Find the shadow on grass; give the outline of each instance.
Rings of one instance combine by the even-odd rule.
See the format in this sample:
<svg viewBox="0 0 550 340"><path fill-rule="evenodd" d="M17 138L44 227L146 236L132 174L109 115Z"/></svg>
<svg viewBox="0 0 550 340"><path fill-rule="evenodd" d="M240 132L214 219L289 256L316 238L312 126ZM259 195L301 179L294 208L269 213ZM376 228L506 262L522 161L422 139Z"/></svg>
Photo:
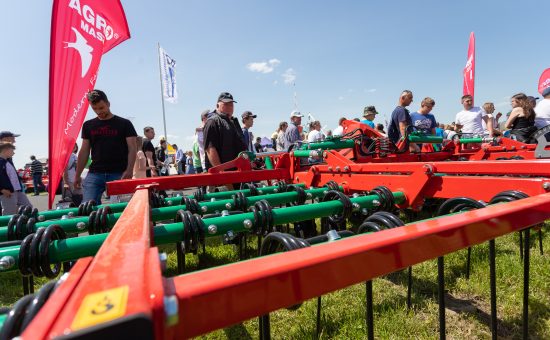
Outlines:
<svg viewBox="0 0 550 340"><path fill-rule="evenodd" d="M245 326L241 323L240 324L234 325L223 330L228 339L243 340L252 340L252 336L249 333Z"/></svg>

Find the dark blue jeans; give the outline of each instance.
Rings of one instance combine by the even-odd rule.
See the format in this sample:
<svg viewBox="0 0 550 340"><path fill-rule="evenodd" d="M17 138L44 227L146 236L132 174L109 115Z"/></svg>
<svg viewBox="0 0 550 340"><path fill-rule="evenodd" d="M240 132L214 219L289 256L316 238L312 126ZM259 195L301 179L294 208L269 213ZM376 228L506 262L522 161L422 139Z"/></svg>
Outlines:
<svg viewBox="0 0 550 340"><path fill-rule="evenodd" d="M83 181L82 185L83 189L83 197L82 202L86 202L93 199L98 205L101 204L101 196L106 188L106 183L112 181L121 179L122 172L111 173L107 173L89 172L86 177Z"/></svg>
<svg viewBox="0 0 550 340"><path fill-rule="evenodd" d="M45 190L45 186L42 181L42 174L40 173L33 173L33 180L34 194L37 195L38 195L40 191L44 191Z"/></svg>

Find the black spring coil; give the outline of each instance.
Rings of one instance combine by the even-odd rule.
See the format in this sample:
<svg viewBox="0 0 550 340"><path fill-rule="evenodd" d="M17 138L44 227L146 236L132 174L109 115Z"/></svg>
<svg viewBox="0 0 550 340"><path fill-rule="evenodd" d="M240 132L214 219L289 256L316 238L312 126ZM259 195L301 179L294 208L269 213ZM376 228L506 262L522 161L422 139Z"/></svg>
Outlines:
<svg viewBox="0 0 550 340"><path fill-rule="evenodd" d="M199 188L197 191L195 191L193 195L195 200L199 201L204 201L205 199L205 194L203 190Z"/></svg>
<svg viewBox="0 0 550 340"><path fill-rule="evenodd" d="M249 210L253 212L254 218L251 230L254 233L258 235L264 235L273 230L274 224L272 212L272 208L268 201L264 200L260 200L253 205Z"/></svg>
<svg viewBox="0 0 550 340"><path fill-rule="evenodd" d="M94 210L93 207L97 205L96 204L95 200L90 200L86 202L83 202L79 205L77 215L80 216L89 216L92 212Z"/></svg>
<svg viewBox="0 0 550 340"><path fill-rule="evenodd" d="M20 335L27 327L47 301L57 286L57 281L50 281L43 286L37 293L33 294L27 295L17 301L11 309L5 310L2 314L7 314L7 315L0 330L0 339L11 339Z"/></svg>
<svg viewBox="0 0 550 340"><path fill-rule="evenodd" d="M54 224L44 228L39 228L36 233L31 234L25 237L21 243L18 262L20 271L22 275L33 275L39 277L44 276L50 278L55 278L60 272L61 268L61 264L57 263L53 265L53 271L50 263L49 254L49 246L52 241L66 239L66 232L58 225ZM68 270L68 266L64 266L64 270Z"/></svg>
<svg viewBox="0 0 550 340"><path fill-rule="evenodd" d="M199 209L201 208L197 200L195 199L190 198L186 196L183 196L181 200L181 204L186 206L185 210L189 211L194 214L200 214L201 210Z"/></svg>
<svg viewBox="0 0 550 340"><path fill-rule="evenodd" d="M504 202L509 202L526 198L530 197L528 195L520 191L514 190L507 190L509 191L504 191L499 193L492 198L491 199L489 203L490 204L492 204Z"/></svg>
<svg viewBox="0 0 550 340"><path fill-rule="evenodd" d="M152 192L150 196L150 203L152 208L158 208L166 206L166 202L163 196L158 193L154 192Z"/></svg>
<svg viewBox="0 0 550 340"><path fill-rule="evenodd" d="M387 229L390 229L403 226L406 224L395 215L391 213L383 211L378 211L367 217L364 221L359 227L357 232L359 234L367 232L376 232Z"/></svg>
<svg viewBox="0 0 550 340"><path fill-rule="evenodd" d="M338 215L333 215L326 217L321 218L322 231L325 232L329 229L342 230L346 229L346 222L351 216L353 212L353 206L350 198L341 192L336 190L328 190L323 197L322 201L324 202L334 200L339 200L343 206L342 213Z"/></svg>
<svg viewBox="0 0 550 340"><path fill-rule="evenodd" d="M112 212L110 206L104 206L95 211L91 212L89 216L87 228L90 235L105 233L109 232L110 230L108 223L108 219L107 216Z"/></svg>
<svg viewBox="0 0 550 340"><path fill-rule="evenodd" d="M183 242L185 253L192 253L196 255L198 252L199 246L202 245L204 251L205 244L205 240L204 223L202 219L199 215L191 213L190 211L186 211L179 209L176 214L175 222L183 222Z"/></svg>
<svg viewBox="0 0 550 340"><path fill-rule="evenodd" d="M287 188L287 192L289 192L293 191L297 192L297 198L295 204L296 205L304 205L307 199L307 195L305 191L302 187L295 185L288 185Z"/></svg>
<svg viewBox="0 0 550 340"><path fill-rule="evenodd" d="M258 196L259 194L257 187L257 186L252 183L244 183L242 186L242 188L251 190L250 191L250 196Z"/></svg>
<svg viewBox="0 0 550 340"><path fill-rule="evenodd" d="M340 191L340 188L338 183L332 180L329 180L325 185L329 190Z"/></svg>
<svg viewBox="0 0 550 340"><path fill-rule="evenodd" d="M286 192L288 186L286 182L282 181L278 181L280 182L277 182L278 191L276 192Z"/></svg>
<svg viewBox="0 0 550 340"><path fill-rule="evenodd" d="M9 219L7 227L7 237L8 241L21 240L28 235L34 233L36 222L36 217L28 217L27 215L23 215L15 214Z"/></svg>
<svg viewBox="0 0 550 340"><path fill-rule="evenodd" d="M233 205L235 209L246 211L248 207L248 199L244 194L243 192L238 192L234 195L233 196Z"/></svg>
<svg viewBox="0 0 550 340"><path fill-rule="evenodd" d="M24 215L30 218L30 217L34 217L36 220L38 217L38 209L33 207L29 205L25 205L19 207L17 214L22 215Z"/></svg>
<svg viewBox="0 0 550 340"><path fill-rule="evenodd" d="M457 197L455 198L451 198L442 203L437 212L436 215L439 216L445 215L462 211L466 211L470 210L483 208L487 205L471 198L465 197Z"/></svg>
<svg viewBox="0 0 550 340"><path fill-rule="evenodd" d="M394 197L392 191L388 187L384 186L378 186L367 192L368 195L378 195L379 197L380 205L373 210L392 212L395 208L395 202Z"/></svg>

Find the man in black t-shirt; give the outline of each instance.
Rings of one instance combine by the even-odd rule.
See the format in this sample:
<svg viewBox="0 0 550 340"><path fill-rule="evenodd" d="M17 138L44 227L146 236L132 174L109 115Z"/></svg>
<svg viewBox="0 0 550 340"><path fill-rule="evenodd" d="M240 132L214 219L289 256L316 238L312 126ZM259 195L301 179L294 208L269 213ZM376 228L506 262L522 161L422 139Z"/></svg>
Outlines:
<svg viewBox="0 0 550 340"><path fill-rule="evenodd" d="M205 123L204 130L204 138L205 160L206 170L212 167L232 160L236 158L240 152L247 150L241 127L237 119L233 117L234 107L234 102L233 97L229 92L224 92L219 95L216 109Z"/></svg>
<svg viewBox="0 0 550 340"><path fill-rule="evenodd" d="M87 94L90 105L97 117L84 123L82 129L82 145L79 153L74 183L76 188L83 187L83 201L95 200L97 204L101 204L101 196L104 191L107 182L115 180L132 178L137 149L136 138L137 134L131 122L128 120L112 114L110 110L110 103L105 93L99 90L94 90ZM87 177L82 181L80 177L88 160L91 151L92 160Z"/></svg>
<svg viewBox="0 0 550 340"><path fill-rule="evenodd" d="M144 128L144 134L145 138L143 144L142 150L146 157L147 168L146 173L146 177L154 177L158 175L156 168L159 164L156 155L155 149L152 142L155 136L155 131L153 127L148 126Z"/></svg>

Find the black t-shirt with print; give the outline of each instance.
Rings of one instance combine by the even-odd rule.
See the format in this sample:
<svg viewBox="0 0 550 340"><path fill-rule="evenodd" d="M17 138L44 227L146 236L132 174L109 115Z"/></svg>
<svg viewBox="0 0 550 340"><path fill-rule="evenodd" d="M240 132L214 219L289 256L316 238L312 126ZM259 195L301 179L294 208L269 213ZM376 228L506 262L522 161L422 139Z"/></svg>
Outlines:
<svg viewBox="0 0 550 340"><path fill-rule="evenodd" d="M86 139L90 141L92 163L89 168L89 172L122 172L126 170L128 161L128 146L126 140L127 137L135 137L137 134L132 124L129 120L114 115L111 119L106 120L102 120L95 118L85 122L82 129L82 139Z"/></svg>
<svg viewBox="0 0 550 340"><path fill-rule="evenodd" d="M204 129L204 148L205 150L212 146L217 150L221 163L224 163L232 160L236 158L240 152L247 150L242 131L238 121L235 117L230 118L225 115L215 112L206 122ZM207 154L205 156L205 166L207 170L212 166Z"/></svg>

